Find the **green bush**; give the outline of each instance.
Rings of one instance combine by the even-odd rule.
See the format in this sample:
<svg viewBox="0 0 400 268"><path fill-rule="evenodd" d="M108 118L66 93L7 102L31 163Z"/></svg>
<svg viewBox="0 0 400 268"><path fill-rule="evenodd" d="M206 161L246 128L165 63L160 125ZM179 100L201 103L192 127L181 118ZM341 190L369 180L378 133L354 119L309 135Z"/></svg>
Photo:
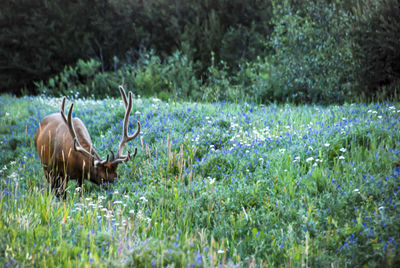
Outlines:
<svg viewBox="0 0 400 268"><path fill-rule="evenodd" d="M91 59L87 61L80 60L73 66L66 66L62 72L52 77L47 81L35 82L39 92L47 95L58 96L69 95L85 97L103 98L107 96L115 97L119 96L118 85L122 84L126 87L132 89L135 94L147 96L159 96L162 100L175 99L186 99L191 97L198 89L199 85L192 62L184 55L178 51L164 61L152 51L143 54L135 65L124 65L120 68L112 72L103 72L101 69L101 63L95 59ZM115 58L116 63L119 60Z"/></svg>
<svg viewBox="0 0 400 268"><path fill-rule="evenodd" d="M295 11L286 1L281 5L274 5L274 17L273 22L275 26L269 45L275 52L265 59L264 76L265 80L261 94L262 102L277 101L288 101L297 103L312 102L342 102L350 97L353 90L355 78L354 70L357 66L352 53L351 40L348 27L351 21L349 15L341 9L335 3L317 2L319 3L308 2L304 3L304 9Z"/></svg>

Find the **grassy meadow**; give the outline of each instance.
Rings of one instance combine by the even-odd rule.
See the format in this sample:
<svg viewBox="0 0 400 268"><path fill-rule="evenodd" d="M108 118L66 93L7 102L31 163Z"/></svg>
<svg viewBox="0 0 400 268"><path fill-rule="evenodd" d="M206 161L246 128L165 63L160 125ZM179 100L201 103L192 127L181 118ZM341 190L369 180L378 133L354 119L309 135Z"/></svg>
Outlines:
<svg viewBox="0 0 400 268"><path fill-rule="evenodd" d="M149 98L135 98L130 123L130 133L135 130L137 119L143 124L140 136L128 145L131 152L137 146L137 158L119 166L119 179L108 187L99 187L85 180L82 194L75 193L75 181L69 182L66 201L58 200L50 193L33 141L40 119L59 110L62 98L34 97L17 98L9 95L0 95L0 264L5 267L28 266L52 267L56 266L71 267L84 266L107 267L133 266L138 267L159 267L266 266L315 267L396 266L400 264L400 130L400 103L362 104L348 104L340 106L246 105L220 103L166 102ZM88 129L96 149L103 157L111 150L116 151L122 133L123 105L120 99L91 100L75 99L74 115L82 119Z"/></svg>

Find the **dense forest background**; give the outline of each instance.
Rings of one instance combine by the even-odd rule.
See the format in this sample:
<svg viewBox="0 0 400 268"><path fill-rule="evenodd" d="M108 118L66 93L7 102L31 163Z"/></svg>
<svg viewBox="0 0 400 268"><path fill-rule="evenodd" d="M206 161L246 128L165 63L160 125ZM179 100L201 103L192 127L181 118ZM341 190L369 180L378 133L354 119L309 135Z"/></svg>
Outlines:
<svg viewBox="0 0 400 268"><path fill-rule="evenodd" d="M117 86L121 83L138 95L155 96L164 100L173 99L208 101L248 101L260 103L280 102L309 103L338 103L360 99L397 98L400 88L400 0L361 0L311 1L289 0L282 1L262 0L145 0L89 0L85 1L43 0L5 0L0 2L0 90L18 95L43 93L57 96L63 94L84 97L118 96Z"/></svg>

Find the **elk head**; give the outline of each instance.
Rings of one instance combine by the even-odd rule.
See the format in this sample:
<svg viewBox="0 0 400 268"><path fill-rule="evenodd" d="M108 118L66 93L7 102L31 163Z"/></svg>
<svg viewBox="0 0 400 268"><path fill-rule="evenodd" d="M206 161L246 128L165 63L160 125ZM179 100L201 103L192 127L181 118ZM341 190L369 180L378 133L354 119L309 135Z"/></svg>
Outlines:
<svg viewBox="0 0 400 268"><path fill-rule="evenodd" d="M111 153L107 155L103 160L94 149L87 129L79 118L72 118L72 113L74 104L72 102L67 116L64 111L66 98L64 97L61 104L61 110L59 114L52 114L44 118L40 124L39 129L35 138L35 144L45 171L45 174L51 186L52 190L58 189L58 192L64 193L65 198L65 187L69 179L78 180L77 187L81 187L84 179L87 179L97 184L112 183L117 176L117 168L119 164L127 161L134 157L138 151L136 147L132 155L128 152L124 155L124 149L127 143L137 137L140 132L141 124L137 122L138 129L131 137L128 133L129 118L132 107L132 94L130 91L127 99L125 91L122 86L119 87L125 107L125 114L123 124L123 133L117 154Z"/></svg>

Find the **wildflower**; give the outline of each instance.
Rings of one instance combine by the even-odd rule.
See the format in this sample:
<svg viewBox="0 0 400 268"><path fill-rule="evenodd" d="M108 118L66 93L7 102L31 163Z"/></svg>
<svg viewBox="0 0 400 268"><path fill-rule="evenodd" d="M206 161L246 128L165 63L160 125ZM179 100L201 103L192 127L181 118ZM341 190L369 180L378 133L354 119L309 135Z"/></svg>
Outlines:
<svg viewBox="0 0 400 268"><path fill-rule="evenodd" d="M359 193L359 189L354 189L353 192L358 193Z"/></svg>
<svg viewBox="0 0 400 268"><path fill-rule="evenodd" d="M340 160L344 160L346 158L343 156L339 156L338 159Z"/></svg>
<svg viewBox="0 0 400 268"><path fill-rule="evenodd" d="M314 158L312 157L310 157L306 159L306 162L309 162L314 160Z"/></svg>
<svg viewBox="0 0 400 268"><path fill-rule="evenodd" d="M325 147L329 147L331 145L329 143L325 143L324 145Z"/></svg>
<svg viewBox="0 0 400 268"><path fill-rule="evenodd" d="M116 204L122 204L124 202L117 200L112 203Z"/></svg>
<svg viewBox="0 0 400 268"><path fill-rule="evenodd" d="M219 254L224 254L226 252L224 250L220 249L216 252Z"/></svg>
<svg viewBox="0 0 400 268"><path fill-rule="evenodd" d="M17 179L18 176L16 172L13 172L10 176L9 174L9 178L12 179Z"/></svg>
<svg viewBox="0 0 400 268"><path fill-rule="evenodd" d="M215 183L216 179L217 178L211 178L213 179L210 178L209 184L212 185Z"/></svg>
<svg viewBox="0 0 400 268"><path fill-rule="evenodd" d="M140 200L144 202L148 202L149 201L145 198L147 197L142 196L141 198L140 196Z"/></svg>
<svg viewBox="0 0 400 268"><path fill-rule="evenodd" d="M279 149L280 154L281 153L283 153L287 150L285 149Z"/></svg>
<svg viewBox="0 0 400 268"><path fill-rule="evenodd" d="M129 212L129 214L135 214L134 210L132 208Z"/></svg>
<svg viewBox="0 0 400 268"><path fill-rule="evenodd" d="M338 150L342 152L342 153L346 152L346 148L342 148Z"/></svg>

